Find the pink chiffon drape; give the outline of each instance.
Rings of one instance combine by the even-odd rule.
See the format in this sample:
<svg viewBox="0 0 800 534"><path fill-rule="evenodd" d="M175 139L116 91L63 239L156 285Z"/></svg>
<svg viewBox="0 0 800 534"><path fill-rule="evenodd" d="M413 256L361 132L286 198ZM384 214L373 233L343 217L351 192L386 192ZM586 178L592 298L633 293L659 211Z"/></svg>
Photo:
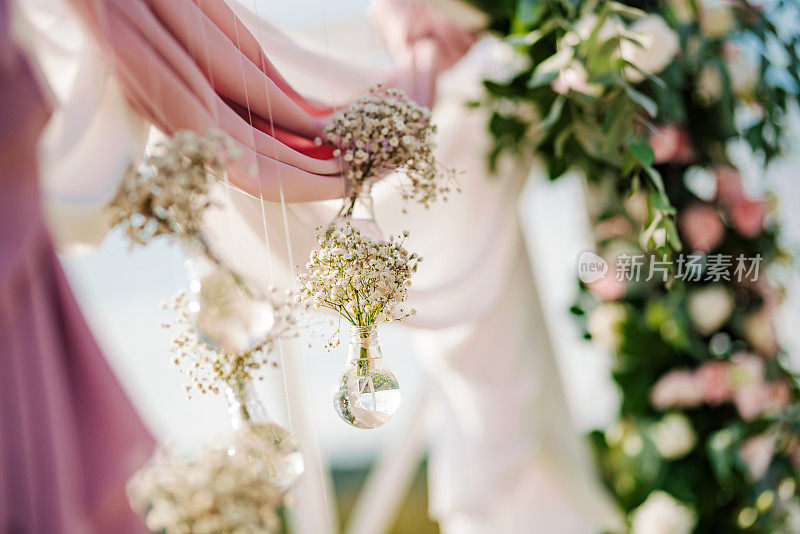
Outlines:
<svg viewBox="0 0 800 534"><path fill-rule="evenodd" d="M111 372L90 333L61 270L43 220L37 183L36 142L50 112L31 68L9 36L9 0L0 0L0 191L0 386L0 529L1 533L59 534L144 532L142 524L129 508L124 492L125 481L152 451L153 442Z"/></svg>
<svg viewBox="0 0 800 534"><path fill-rule="evenodd" d="M202 132L215 126L228 133L244 152L229 170L231 184L253 195L272 201L285 200L293 203L342 197L341 164L330 147L316 147L314 140L322 131L321 117L328 115L333 109L304 98L291 88L272 65L254 38L223 0L70 0L107 56L108 61L132 104L162 131L170 135L181 128Z"/></svg>
<svg viewBox="0 0 800 534"><path fill-rule="evenodd" d="M246 192L269 201L304 202L342 197L347 185L341 178L343 165L330 146L317 146L314 141L334 107L303 97L283 78L253 35L224 0L69 0L99 44L131 103L158 128L169 135L182 128L202 132L214 126L225 131L236 141L244 155L229 168L230 183ZM447 22L441 14L412 2L397 0L376 3L378 27L400 63L384 82L404 89L420 103L429 106L433 99L436 73L450 66L469 46L475 37Z"/></svg>

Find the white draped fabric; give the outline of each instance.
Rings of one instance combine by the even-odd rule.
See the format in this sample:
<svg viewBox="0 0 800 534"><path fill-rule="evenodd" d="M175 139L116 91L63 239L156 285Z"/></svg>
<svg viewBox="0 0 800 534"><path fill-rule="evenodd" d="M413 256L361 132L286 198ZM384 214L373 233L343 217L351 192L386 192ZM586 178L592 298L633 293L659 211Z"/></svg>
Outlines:
<svg viewBox="0 0 800 534"><path fill-rule="evenodd" d="M505 161L497 176L487 174L485 153L489 142L484 112L464 107L464 102L480 95L482 77L504 75L514 61L508 48L487 36L439 80L435 121L439 125L438 156L445 164L463 171L458 180L464 192L428 210L412 205L402 214L393 175L374 188L378 222L387 234L409 229L408 247L426 258L415 280L410 303L421 312L410 322L423 364L432 379L431 399L440 407L429 438L431 512L447 534L535 532L580 534L599 531L614 524L617 518L598 486L584 446L572 423L520 229L516 202L530 171L529 163ZM29 23L37 28L33 45L50 80L64 79L58 69L73 68L75 84L56 92L59 107L45 150L45 185L56 232L63 245L99 243L106 228L101 206L111 197L124 169L140 152L139 119L132 117L114 85L58 0L27 0L21 4ZM225 207L209 215L208 228L215 247L237 269L259 284L293 285L292 266L304 263L314 241L314 228L331 220L336 207L328 203L287 204L263 202L235 190L220 188ZM329 42L316 43L282 32L267 21L263 1L260 11L230 0L231 5L280 71L300 93L328 102L343 102L360 94L389 73L385 54L357 51L335 40L336 28L328 28ZM312 457L315 453L313 430L293 389L302 390L301 353L287 346L289 399L294 429ZM305 484L299 494L301 506L324 506L321 484ZM304 511L302 522L307 532L323 532L332 528ZM350 42L369 42L370 37L356 37L348 25ZM312 467L309 477L322 477ZM368 32L367 21L357 27Z"/></svg>

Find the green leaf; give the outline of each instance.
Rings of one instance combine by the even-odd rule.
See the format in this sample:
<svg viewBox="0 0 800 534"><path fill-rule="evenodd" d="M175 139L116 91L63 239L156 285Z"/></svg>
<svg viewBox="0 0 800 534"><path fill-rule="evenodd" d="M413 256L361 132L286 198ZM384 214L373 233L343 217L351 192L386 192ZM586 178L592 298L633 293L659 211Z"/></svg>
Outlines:
<svg viewBox="0 0 800 534"><path fill-rule="evenodd" d="M556 78L563 68L567 66L573 58L575 52L570 48L564 48L538 65L535 69L526 85L531 89L548 85Z"/></svg>
<svg viewBox="0 0 800 534"><path fill-rule="evenodd" d="M560 118L567 98L563 95L559 95L551 106L548 112L539 125L538 128L543 131L549 130Z"/></svg>
<svg viewBox="0 0 800 534"><path fill-rule="evenodd" d="M653 191L648 194L648 201L649 205L658 210L667 214L674 213L674 209L669 202L666 196L656 191Z"/></svg>
<svg viewBox="0 0 800 534"><path fill-rule="evenodd" d="M610 12L615 13L625 18L632 19L637 19L644 16L645 12L639 9L614 1L609 1L604 4Z"/></svg>
<svg viewBox="0 0 800 534"><path fill-rule="evenodd" d="M566 143L573 134L573 130L571 126L567 126L561 131L555 139L553 144L556 157L561 158L564 156L564 149Z"/></svg>
<svg viewBox="0 0 800 534"><path fill-rule="evenodd" d="M667 232L667 240L670 245L676 252L680 252L682 249L682 243L681 243L677 228L673 219L672 218L668 218L663 222Z"/></svg>
<svg viewBox="0 0 800 534"><path fill-rule="evenodd" d="M654 167L650 166L646 166L644 169L656 189L666 201L667 203L669 202L666 196L663 180L660 174ZM674 211L674 208L671 209Z"/></svg>
<svg viewBox="0 0 800 534"><path fill-rule="evenodd" d="M652 166L654 162L654 152L647 142L640 140L630 144L629 148L631 152L637 160L644 167Z"/></svg>
<svg viewBox="0 0 800 534"><path fill-rule="evenodd" d="M624 83L624 86L626 93L637 105L645 110L650 117L655 118L658 112L658 107L655 101L635 89L629 83Z"/></svg>

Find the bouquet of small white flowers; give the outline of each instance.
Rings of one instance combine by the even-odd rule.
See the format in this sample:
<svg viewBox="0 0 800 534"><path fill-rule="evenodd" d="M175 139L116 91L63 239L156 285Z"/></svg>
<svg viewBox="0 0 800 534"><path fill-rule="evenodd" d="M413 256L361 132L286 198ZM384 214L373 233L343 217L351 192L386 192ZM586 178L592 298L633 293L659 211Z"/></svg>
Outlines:
<svg viewBox="0 0 800 534"><path fill-rule="evenodd" d="M326 230L318 229L319 248L311 251L306 271L297 275L301 285L297 301L310 301L315 308L326 308L338 313L355 326L371 326L383 321L402 320L417 313L414 309L404 309L400 305L406 300L412 274L416 272L422 259L417 253L409 253L402 245L409 232L387 240L373 241L349 225L339 228Z"/></svg>
<svg viewBox="0 0 800 534"><path fill-rule="evenodd" d="M132 168L123 179L118 193L108 209L112 224L121 225L132 244L145 244L158 235L177 235L183 237L192 237L200 234L203 212L213 204L209 196L214 177L222 176L229 161L237 157L239 152L232 139L222 131L212 129L202 136L190 131L181 131L154 146L151 152L137 169Z"/></svg>
<svg viewBox="0 0 800 534"><path fill-rule="evenodd" d="M348 166L344 176L352 183L352 203L364 187L390 171L402 172L408 180L401 187L403 200L413 200L427 207L439 198L445 199L453 189L455 170L446 168L438 162L434 155L436 126L432 123L430 110L411 101L400 89L389 89L382 93L379 88L370 88L369 93L357 99L347 108L333 115L331 122L324 130L326 141L338 147L334 154L341 155ZM316 142L323 143L319 137Z"/></svg>
<svg viewBox="0 0 800 534"><path fill-rule="evenodd" d="M191 384L186 386L187 393L193 388L202 393L219 393L220 386L234 386L251 380L268 366L277 367L278 363L269 359L270 352L278 339L296 336L298 306L294 292L272 288L263 301L271 304L274 323L267 336L251 350L239 353L231 353L213 348L203 340L190 319L190 299L185 290L178 291L170 301L161 303L161 308L174 311L178 316L173 320L160 323L163 328L177 331L171 342L170 351L174 354L173 362L189 377Z"/></svg>
<svg viewBox="0 0 800 534"><path fill-rule="evenodd" d="M202 533L271 533L281 531L279 509L284 505L285 497L283 491L272 483L262 470L253 468L251 454L233 454L223 449L207 449L190 459L173 452L161 451L129 480L127 487L127 494L132 508L144 518L146 527L151 531L169 534Z"/></svg>

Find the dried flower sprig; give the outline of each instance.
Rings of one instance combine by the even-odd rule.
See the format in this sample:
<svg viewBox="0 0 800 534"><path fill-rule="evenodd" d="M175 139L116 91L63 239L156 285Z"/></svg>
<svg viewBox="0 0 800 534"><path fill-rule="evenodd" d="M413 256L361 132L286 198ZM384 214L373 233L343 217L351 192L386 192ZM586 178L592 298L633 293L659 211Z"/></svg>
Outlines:
<svg viewBox="0 0 800 534"><path fill-rule="evenodd" d="M348 223L341 227L317 230L319 249L312 250L305 271L297 274L301 287L296 299L300 302L309 302L316 308L327 308L337 313L355 326L368 326L385 321L402 320L417 313L413 308L405 309L400 306L406 299L412 276L423 259L417 254L409 252L402 246L409 232L386 240L375 241L363 235Z"/></svg>
<svg viewBox="0 0 800 534"><path fill-rule="evenodd" d="M434 155L436 126L432 123L430 111L409 99L401 89L389 89L384 92L378 87L370 88L369 93L357 99L347 108L333 115L330 123L324 131L326 141L338 147L334 153L342 156L348 167L344 175L351 182L354 200L364 186L391 171L398 171L406 176L408 182L401 185L402 199L413 200L427 207L440 198L445 200L451 192L459 190L455 183L456 170L443 167ZM316 142L323 143L319 137Z"/></svg>
<svg viewBox="0 0 800 534"><path fill-rule="evenodd" d="M145 519L146 526L150 531L170 534L201 533L271 533L280 531L281 525L279 510L285 503L286 496L261 470L253 469L250 455L229 453L220 449L205 449L192 459L186 458L174 452L159 451L154 458L131 478L127 486L128 498L132 508Z"/></svg>
<svg viewBox="0 0 800 534"><path fill-rule="evenodd" d="M112 224L121 225L132 244L146 244L152 239L160 235L178 235L184 237L192 237L200 234L203 212L212 205L209 193L215 176L222 176L228 163L239 155L239 150L228 135L218 130L210 130L202 136L190 131L181 131L155 145L140 167L130 169L122 181L119 192L108 209Z"/></svg>
<svg viewBox="0 0 800 534"><path fill-rule="evenodd" d="M221 385L235 386L257 377L261 371L269 366L276 367L278 363L270 360L269 355L274 345L279 339L292 337L297 335L298 314L301 310L294 293L273 288L267 292L265 299L273 305L274 324L270 332L260 345L247 352L235 354L214 349L202 340L190 321L189 298L185 290L178 291L169 302L161 302L161 308L171 310L177 313L177 319L161 323L162 328L178 330L171 342L170 351L174 354L173 362L190 378L190 383L185 387L188 394L193 388L203 394L211 392L217 394Z"/></svg>

